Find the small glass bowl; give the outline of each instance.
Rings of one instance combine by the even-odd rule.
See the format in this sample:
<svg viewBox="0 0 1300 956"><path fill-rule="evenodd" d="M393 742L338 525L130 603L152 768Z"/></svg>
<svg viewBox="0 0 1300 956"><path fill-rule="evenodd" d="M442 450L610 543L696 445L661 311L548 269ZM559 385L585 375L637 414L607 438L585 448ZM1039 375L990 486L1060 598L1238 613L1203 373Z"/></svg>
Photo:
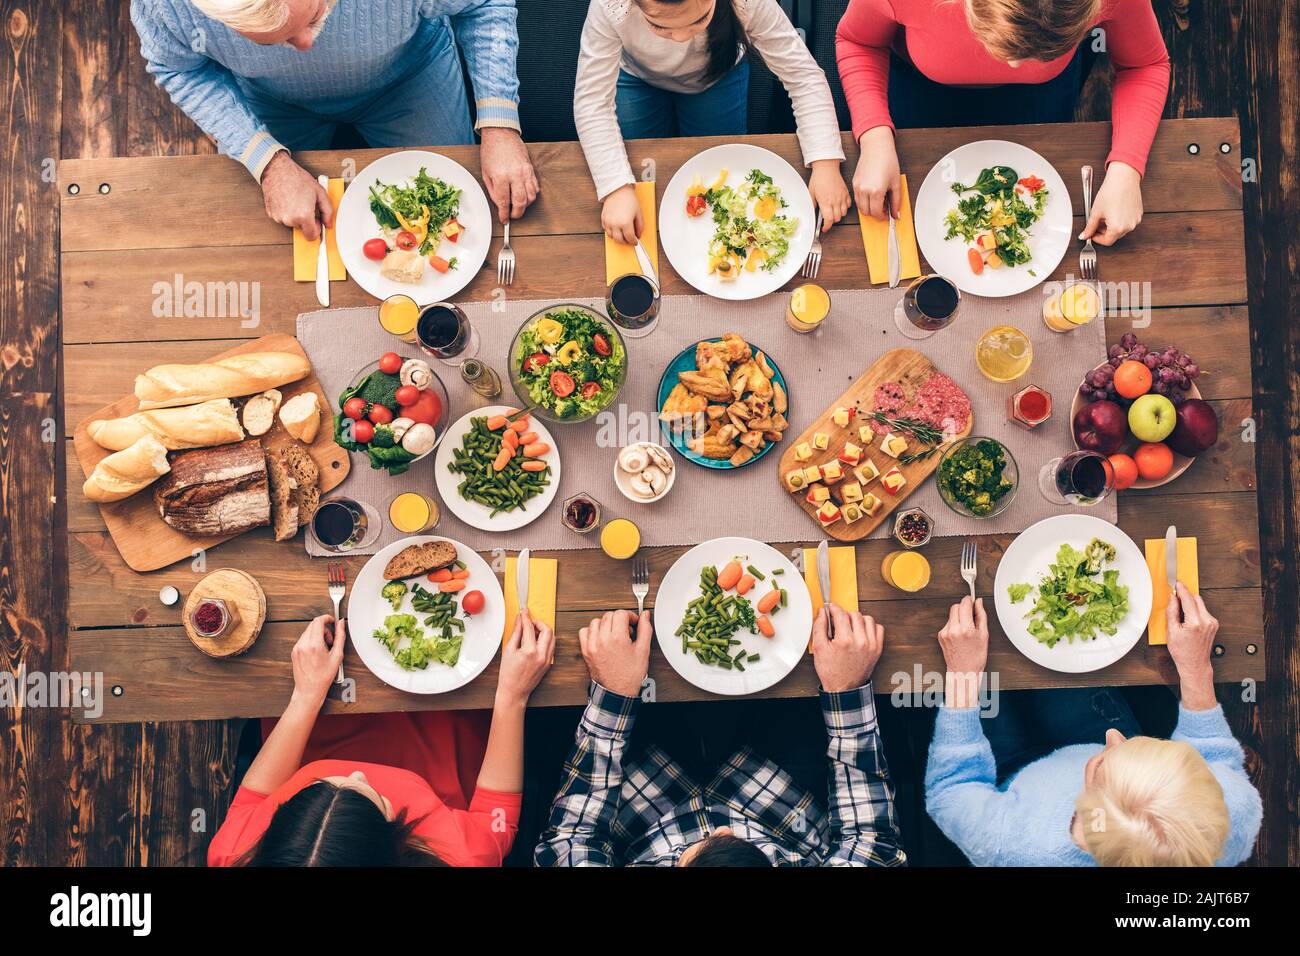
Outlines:
<svg viewBox="0 0 1300 956"><path fill-rule="evenodd" d="M944 454L935 473L941 499L955 513L978 520L993 517L1008 509L1018 490L1019 479L1017 462L1008 448L996 439L980 436L972 436L952 444ZM959 449L986 441L1000 445L1006 461L1002 475L1012 484L1010 490L994 504L992 510L984 514L975 514L969 507L952 496L942 480L944 465Z"/></svg>
<svg viewBox="0 0 1300 956"><path fill-rule="evenodd" d="M910 549L922 547L929 542L933 535L934 527L934 521L924 510L918 507L914 507L897 513L894 525L894 538L904 547ZM914 516L919 517L926 525L925 535L915 541L905 538L901 531L905 520Z"/></svg>

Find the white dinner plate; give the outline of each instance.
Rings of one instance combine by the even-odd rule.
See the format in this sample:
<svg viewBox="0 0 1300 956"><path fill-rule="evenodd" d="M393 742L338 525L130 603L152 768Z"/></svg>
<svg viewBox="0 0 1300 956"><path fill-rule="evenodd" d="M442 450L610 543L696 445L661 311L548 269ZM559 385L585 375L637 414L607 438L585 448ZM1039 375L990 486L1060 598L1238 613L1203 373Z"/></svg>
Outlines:
<svg viewBox="0 0 1300 956"><path fill-rule="evenodd" d="M367 561L351 586L347 606L348 634L353 646L368 669L385 683L400 690L418 694L438 694L455 690L473 681L491 662L502 642L505 616L505 602L500 583L488 564L477 554L464 545L439 536L425 535L405 538L382 549ZM388 615L398 613L413 614L422 625L424 615L411 609L411 584L418 583L427 590L436 591L437 587L423 575L406 580L408 591L398 612L380 594L387 580L382 573L389 560L406 546L445 539L456 545L458 559L465 564L470 573L466 588L456 594L458 606L463 595L473 590L481 591L487 600L482 612L467 617L462 610L456 615L466 619L461 653L454 668L433 661L423 670L405 671L394 662L391 652L372 635Z"/></svg>
<svg viewBox="0 0 1300 956"><path fill-rule="evenodd" d="M493 216L483 189L473 175L453 160L430 151L406 150L382 156L359 171L347 186L338 209L336 231L339 252L349 275L369 294L381 300L399 293L408 295L421 306L449 299L472 281L485 260L490 247ZM441 179L461 190L458 219L465 229L456 243L442 239L438 252L445 259L458 258L457 267L444 274L427 266L420 283L397 282L380 275L381 263L365 257L361 248L368 239L383 237L370 207L369 189L377 180L390 185L407 183L415 177L423 165L430 176Z"/></svg>
<svg viewBox="0 0 1300 956"><path fill-rule="evenodd" d="M491 509L480 503L463 499L458 492L458 486L464 477L449 470L453 452L461 447L464 436L471 430L473 418L504 414L514 411L510 406L498 405L474 409L452 424L437 449L435 461L435 483L444 505L458 518L473 527L485 531L500 532L514 530L527 525L540 516L549 506L558 492L561 472L560 456L554 438L536 415L530 416L528 430L537 433L537 441L550 445L550 451L540 459L551 467L550 481L541 494L529 499L523 508L491 516Z"/></svg>
<svg viewBox="0 0 1300 956"><path fill-rule="evenodd" d="M754 299L777 290L799 272L811 248L815 226L815 211L804 178L781 157L765 149L747 144L727 144L702 151L681 166L665 188L658 215L658 228L661 245L677 273L694 287L707 295L730 300ZM715 227L711 213L692 218L685 211L687 190L697 174L706 184L712 184L723 168L729 171L728 184L739 185L755 167L770 176L787 204L781 213L799 221L785 258L779 267L771 271L741 272L734 282L724 282L708 272L708 249Z"/></svg>
<svg viewBox="0 0 1300 956"><path fill-rule="evenodd" d="M1060 263L1069 246L1073 229L1072 207L1067 188L1059 173L1038 153L1020 144L995 140L980 140L959 147L934 164L916 196L913 219L920 249L931 270L953 281L963 292L986 297L1005 297L1028 291L1047 279ZM980 276L972 273L966 256L970 245L959 236L945 240L945 217L957 204L959 197L951 188L953 182L972 184L983 169L997 165L1011 166L1020 177L1036 176L1044 180L1049 193L1042 218L1028 229L1032 260L1014 267L986 268Z"/></svg>
<svg viewBox="0 0 1300 956"><path fill-rule="evenodd" d="M736 696L757 693L779 682L793 669L807 651L813 617L811 599L802 574L786 556L765 543L741 537L724 537L705 542L684 553L670 568L659 587L654 610L654 629L661 651L674 669L689 683L713 694ZM709 564L720 570L733 558L754 566L767 575L766 581L758 581L748 596L755 603L776 583L787 590L788 605L770 617L776 632L771 639L742 628L732 636L743 641L739 648L760 655L760 659L742 672L701 663L691 652L682 653L681 640L675 633L685 614L687 604L700 594L700 571ZM785 573L774 577L770 571L781 567Z"/></svg>
<svg viewBox="0 0 1300 956"><path fill-rule="evenodd" d="M1075 513L1044 518L1018 535L1004 553L997 569L994 586L995 608L1002 628L1016 648L1030 660L1052 670L1065 673L1083 673L1101 669L1125 657L1145 631L1152 608L1153 594L1151 576L1143 554L1131 538L1116 526L1091 515ZM1025 615L1033 606L1036 590L1018 604L1011 604L1007 587L1018 582L1037 585L1055 559L1059 546L1066 542L1081 551L1096 537L1116 547L1116 560L1104 567L1119 570L1118 584L1128 586L1129 610L1119 623L1116 635L1099 634L1092 641L1059 642L1051 649L1027 632Z"/></svg>

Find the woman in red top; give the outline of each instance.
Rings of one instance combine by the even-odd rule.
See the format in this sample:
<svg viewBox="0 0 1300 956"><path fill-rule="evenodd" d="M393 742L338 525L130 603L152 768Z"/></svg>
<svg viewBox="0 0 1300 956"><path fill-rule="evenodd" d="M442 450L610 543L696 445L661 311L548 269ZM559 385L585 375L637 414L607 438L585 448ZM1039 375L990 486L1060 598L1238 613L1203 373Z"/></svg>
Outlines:
<svg viewBox="0 0 1300 956"><path fill-rule="evenodd" d="M1109 246L1136 226L1142 217L1141 178L1167 95L1170 72L1167 51L1149 0L852 0L837 29L837 61L861 154L852 184L859 209L873 216L898 215L901 197L893 128L967 126L1070 121L1084 79L1083 54L1107 51L1115 70L1112 95L1112 147L1106 161L1106 173L1081 236Z"/></svg>
<svg viewBox="0 0 1300 956"><path fill-rule="evenodd" d="M525 610L503 648L491 723L482 711L317 717L342 659L345 623L325 614L311 622L292 651L294 690L289 704L264 741L208 851L208 865L327 866L435 865L499 866L517 833L523 780L524 713L529 696L551 664L555 637L548 626L532 622Z"/></svg>

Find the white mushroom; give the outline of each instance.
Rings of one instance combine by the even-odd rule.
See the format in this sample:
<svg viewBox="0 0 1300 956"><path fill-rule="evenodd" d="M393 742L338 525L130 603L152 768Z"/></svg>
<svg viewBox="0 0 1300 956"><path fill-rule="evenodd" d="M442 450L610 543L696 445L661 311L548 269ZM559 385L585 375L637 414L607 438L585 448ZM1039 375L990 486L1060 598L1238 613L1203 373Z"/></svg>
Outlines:
<svg viewBox="0 0 1300 956"><path fill-rule="evenodd" d="M425 423L414 423L406 430L401 443L403 448L408 452L417 456L425 454L432 450L435 444L436 432L432 425Z"/></svg>
<svg viewBox="0 0 1300 956"><path fill-rule="evenodd" d="M655 491L643 472L632 475L629 480L629 487L634 494L639 497L648 499L655 497Z"/></svg>
<svg viewBox="0 0 1300 956"><path fill-rule="evenodd" d="M620 452L618 458L618 467L629 474L636 474L642 471L649 463L647 452L643 446L637 445L629 445Z"/></svg>
<svg viewBox="0 0 1300 956"><path fill-rule="evenodd" d="M642 479L648 484L651 490L651 497L659 495L665 487L667 482L667 476L656 466L651 465L644 469L639 476Z"/></svg>
<svg viewBox="0 0 1300 956"><path fill-rule="evenodd" d="M393 433L394 441L400 444L407 431L415 423L411 418L401 417L391 422L390 427Z"/></svg>
<svg viewBox="0 0 1300 956"><path fill-rule="evenodd" d="M646 445L646 450L651 464L655 465L666 474L670 474L674 466L671 457L665 449L658 445Z"/></svg>
<svg viewBox="0 0 1300 956"><path fill-rule="evenodd" d="M429 364L421 359L408 359L402 365L399 371L399 379L403 385L411 385L420 390L428 389L433 381L433 373Z"/></svg>

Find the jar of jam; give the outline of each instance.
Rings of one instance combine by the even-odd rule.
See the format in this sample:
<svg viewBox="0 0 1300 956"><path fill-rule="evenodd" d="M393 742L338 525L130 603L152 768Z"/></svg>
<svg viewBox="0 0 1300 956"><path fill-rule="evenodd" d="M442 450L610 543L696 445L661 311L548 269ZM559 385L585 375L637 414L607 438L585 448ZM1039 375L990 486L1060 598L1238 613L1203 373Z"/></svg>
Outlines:
<svg viewBox="0 0 1300 956"><path fill-rule="evenodd" d="M895 538L906 548L916 548L928 543L932 535L933 527L933 521L925 511L919 508L912 508L898 513L895 520L894 533Z"/></svg>
<svg viewBox="0 0 1300 956"><path fill-rule="evenodd" d="M235 628L239 622L238 613L234 606L221 599L215 598L206 598L199 601L191 615L191 624L198 635L205 638L215 638L227 633Z"/></svg>
<svg viewBox="0 0 1300 956"><path fill-rule="evenodd" d="M1052 406L1052 398L1049 392L1035 385L1029 385L1009 397L1007 409L1008 420L1026 429L1032 429L1051 418Z"/></svg>
<svg viewBox="0 0 1300 956"><path fill-rule="evenodd" d="M586 493L578 493L565 501L561 519L564 526L577 533L582 534L588 533L595 529L600 523L601 510L599 502Z"/></svg>

